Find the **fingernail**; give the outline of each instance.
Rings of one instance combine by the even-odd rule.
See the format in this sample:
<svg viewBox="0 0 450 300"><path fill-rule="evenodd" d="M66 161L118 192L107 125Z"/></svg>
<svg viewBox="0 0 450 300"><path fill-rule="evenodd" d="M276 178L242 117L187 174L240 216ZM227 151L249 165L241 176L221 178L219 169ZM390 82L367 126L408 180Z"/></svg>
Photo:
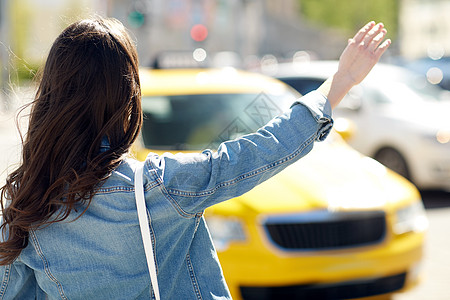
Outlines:
<svg viewBox="0 0 450 300"><path fill-rule="evenodd" d="M375 23L375 21L369 21L371 22L367 23L365 27L372 27Z"/></svg>

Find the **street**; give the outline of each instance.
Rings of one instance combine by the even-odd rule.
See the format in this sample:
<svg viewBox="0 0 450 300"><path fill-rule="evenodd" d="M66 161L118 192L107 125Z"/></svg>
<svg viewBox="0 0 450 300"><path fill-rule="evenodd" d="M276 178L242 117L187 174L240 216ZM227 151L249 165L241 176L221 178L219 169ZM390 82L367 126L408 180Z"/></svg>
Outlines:
<svg viewBox="0 0 450 300"><path fill-rule="evenodd" d="M411 290L404 293L395 295L393 300L412 300L427 299L440 300L449 299L447 289L450 282L450 239L449 235L450 225L450 192L434 191L423 191L422 194L427 213L429 220L429 229L426 242L425 257L423 264L423 279L420 285ZM19 160L20 139L15 124L15 119L14 112L19 105L15 105L15 108L9 111L0 110L0 182L3 186L6 176L6 169L12 170L11 166ZM27 97L16 103L24 103Z"/></svg>

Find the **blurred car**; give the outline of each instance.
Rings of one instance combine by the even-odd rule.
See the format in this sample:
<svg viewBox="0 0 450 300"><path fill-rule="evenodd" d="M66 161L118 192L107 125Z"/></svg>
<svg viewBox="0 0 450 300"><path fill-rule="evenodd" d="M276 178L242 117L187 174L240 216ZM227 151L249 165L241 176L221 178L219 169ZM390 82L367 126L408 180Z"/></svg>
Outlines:
<svg viewBox="0 0 450 300"><path fill-rule="evenodd" d="M374 158L388 167L410 180L422 189L450 189L450 92L431 84L422 76L397 66L380 63L376 65L369 75L362 83L351 90L333 113L337 121L337 130L342 125L353 132L344 131L348 138L348 143L354 148L364 154ZM337 70L337 61L312 61L296 65L288 63L278 65L277 72L273 75L291 86L301 93L306 93L317 87Z"/></svg>
<svg viewBox="0 0 450 300"><path fill-rule="evenodd" d="M450 90L450 56L445 56L438 59L435 59L428 57L419 58L414 60L400 60L394 61L394 63L418 73L422 74L431 84L435 84L447 90Z"/></svg>
<svg viewBox="0 0 450 300"><path fill-rule="evenodd" d="M325 142L318 143L309 155L244 195L208 208L204 214L218 253L229 288L234 299L341 299L394 293L418 284L427 221L418 190L410 183L372 159L364 156L349 147L338 134L332 132ZM280 81L261 75L228 68L224 69L164 70L141 69L142 105L145 116L140 143L134 146L137 159L144 160L149 152L192 152L207 148L216 149L221 142L255 130L285 109L300 95Z"/></svg>

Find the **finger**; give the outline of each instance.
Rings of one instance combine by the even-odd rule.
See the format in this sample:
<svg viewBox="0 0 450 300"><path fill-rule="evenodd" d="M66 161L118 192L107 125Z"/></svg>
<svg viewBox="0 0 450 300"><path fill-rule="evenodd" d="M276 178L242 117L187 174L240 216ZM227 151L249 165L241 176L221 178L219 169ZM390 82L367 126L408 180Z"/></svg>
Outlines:
<svg viewBox="0 0 450 300"><path fill-rule="evenodd" d="M382 56L385 51L387 50L391 43L391 41L392 40L388 39L382 43L375 51L374 53L378 58Z"/></svg>
<svg viewBox="0 0 450 300"><path fill-rule="evenodd" d="M353 39L356 43L360 43L369 31L375 26L375 22L373 21L372 21L368 23L363 27L359 30L353 38Z"/></svg>
<svg viewBox="0 0 450 300"><path fill-rule="evenodd" d="M386 29L382 29L381 32L376 35L370 43L367 49L370 51L375 51L378 46L379 46L381 42L384 38L387 32L387 30Z"/></svg>
<svg viewBox="0 0 450 300"><path fill-rule="evenodd" d="M368 32L364 38L363 44L366 46L369 46L373 39L378 36L378 35L384 28L384 27L383 23L378 23L378 24L371 28L372 29Z"/></svg>

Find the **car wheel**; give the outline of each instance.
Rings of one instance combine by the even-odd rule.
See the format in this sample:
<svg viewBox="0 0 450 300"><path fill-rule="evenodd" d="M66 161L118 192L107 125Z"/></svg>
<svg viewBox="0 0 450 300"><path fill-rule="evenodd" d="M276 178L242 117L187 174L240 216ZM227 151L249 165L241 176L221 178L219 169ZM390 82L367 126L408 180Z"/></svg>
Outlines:
<svg viewBox="0 0 450 300"><path fill-rule="evenodd" d="M375 159L387 167L406 178L410 180L410 175L408 166L406 161L402 155L396 150L392 148L383 148L376 153L374 157Z"/></svg>

